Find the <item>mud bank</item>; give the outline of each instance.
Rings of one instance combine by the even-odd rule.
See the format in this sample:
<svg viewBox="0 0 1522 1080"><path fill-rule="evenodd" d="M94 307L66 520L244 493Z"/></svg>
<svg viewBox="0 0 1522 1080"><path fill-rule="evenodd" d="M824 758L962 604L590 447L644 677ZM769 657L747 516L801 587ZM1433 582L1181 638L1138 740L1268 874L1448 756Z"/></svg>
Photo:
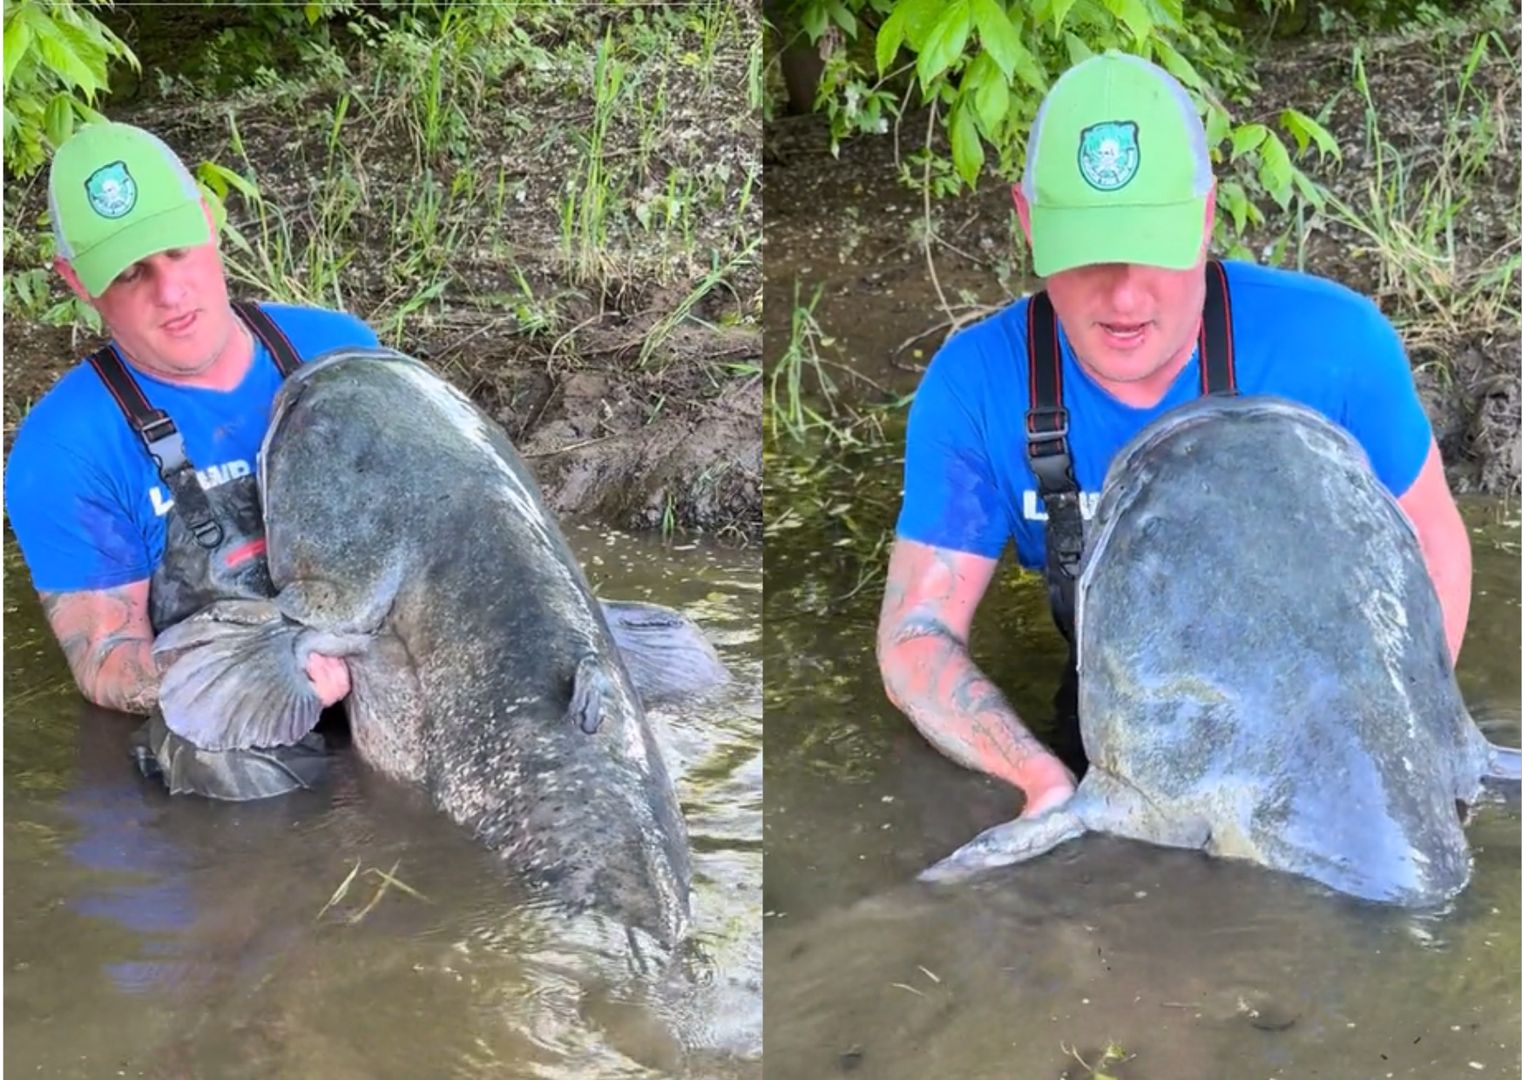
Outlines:
<svg viewBox="0 0 1522 1080"><path fill-rule="evenodd" d="M423 358L503 422L563 516L622 528L696 531L749 542L760 536L760 113L748 106L747 67L759 16L747 11L713 14L717 24L670 18L615 19L599 29L552 13L527 17L499 47L472 46L441 96L446 138L426 146L419 129L415 58L401 49L354 52L328 72L289 71L276 83L218 96L152 71L107 104L106 115L159 133L192 168L211 160L258 185L259 201L228 195L228 221L256 250L243 253L224 235L232 295L341 307L367 320L386 344ZM99 343L76 326L51 326L8 303L4 331L5 446L25 412L62 372ZM6 176L8 226L33 231L46 204L45 173L20 182ZM599 47L623 67L623 87L599 129L595 163L590 146ZM7 271L46 265L38 249L8 238ZM577 216L593 197L602 200L596 221ZM55 278L49 303L67 296Z"/></svg>

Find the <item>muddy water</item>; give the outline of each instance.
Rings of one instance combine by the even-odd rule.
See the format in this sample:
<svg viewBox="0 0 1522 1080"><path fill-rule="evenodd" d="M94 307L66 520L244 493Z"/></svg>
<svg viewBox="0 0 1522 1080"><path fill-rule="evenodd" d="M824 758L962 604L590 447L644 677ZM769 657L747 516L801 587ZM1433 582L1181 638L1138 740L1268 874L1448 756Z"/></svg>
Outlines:
<svg viewBox="0 0 1522 1080"><path fill-rule="evenodd" d="M1467 832L1476 857L1473 883L1446 911L1420 916L1348 902L1295 879L1199 855L1093 836L968 886L934 893L913 884L913 874L1019 808L1014 791L960 769L934 753L884 698L873 657L873 628L881 590L877 545L896 508L899 463L891 451L845 460L772 458L767 476L789 478L768 512L766 611L766 1076L781 1079L831 1077L1087 1078L1112 1043L1119 1054L1100 1070L1119 1080L1212 1080L1223 1077L1437 1078L1519 1076L1519 815L1515 801L1483 805ZM1517 746L1522 687L1517 513L1492 502L1464 505L1474 536L1476 596L1459 673L1467 701L1493 740ZM1065 650L1048 618L1041 583L1032 576L1004 572L980 611L972 639L974 655L1040 733ZM782 517L787 503L827 512Z"/></svg>
<svg viewBox="0 0 1522 1080"><path fill-rule="evenodd" d="M756 1077L760 1069L760 560L758 554L571 529L567 532L599 594L678 606L705 627L736 678L735 684L689 708L658 714L694 846L694 921L702 955L669 980L636 980L615 951L515 897L494 859L410 793L381 780L341 753L324 788L262 803L231 805L168 796L138 777L125 749L134 721L80 704L10 543L6 550L4 764L5 1072L14 1076L312 1077L645 1076ZM425 900L392 886L368 909L391 869ZM359 871L341 900L322 911L357 864Z"/></svg>

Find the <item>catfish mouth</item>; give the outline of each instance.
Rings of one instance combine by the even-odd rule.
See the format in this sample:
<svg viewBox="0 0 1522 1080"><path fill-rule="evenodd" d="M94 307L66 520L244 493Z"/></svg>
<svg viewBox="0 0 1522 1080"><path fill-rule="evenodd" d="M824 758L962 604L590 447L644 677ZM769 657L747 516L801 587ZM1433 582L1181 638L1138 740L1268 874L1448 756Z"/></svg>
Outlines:
<svg viewBox="0 0 1522 1080"><path fill-rule="evenodd" d="M261 514L267 519L267 507L264 502L264 494L267 489L266 466L270 447L286 414L291 410L304 392L308 383L320 373L355 359L416 365L418 361L398 351L382 347L342 346L327 351L302 364L284 380L274 400L268 425L258 453L257 483L259 492Z"/></svg>
<svg viewBox="0 0 1522 1080"><path fill-rule="evenodd" d="M320 372L354 359L414 364L419 362L398 351L382 347L352 346L343 346L323 352L311 360L299 365L295 371L284 380L273 410L270 426L272 430L292 402L298 397L303 386Z"/></svg>

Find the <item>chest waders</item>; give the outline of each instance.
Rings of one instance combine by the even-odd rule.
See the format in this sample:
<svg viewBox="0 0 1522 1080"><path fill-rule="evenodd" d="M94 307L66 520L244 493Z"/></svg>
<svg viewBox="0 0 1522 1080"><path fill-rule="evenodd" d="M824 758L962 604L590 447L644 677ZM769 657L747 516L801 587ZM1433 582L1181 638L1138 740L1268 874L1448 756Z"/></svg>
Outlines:
<svg viewBox="0 0 1522 1080"><path fill-rule="evenodd" d="M275 594L268 572L256 470L203 489L176 425L165 411L153 407L114 347L108 343L88 360L143 444L173 502L165 517L165 543L162 557L149 582L149 619L155 635L218 599L267 599ZM231 800L260 798L311 785L325 768L321 735L292 747L219 752L203 751L168 730L157 708L132 740L132 752L145 776L161 775L172 794L191 793ZM271 318L251 302L234 302L233 310L271 355L283 379L289 376L302 362L291 343Z"/></svg>
<svg viewBox="0 0 1522 1080"><path fill-rule="evenodd" d="M1077 713L1076 640L1074 622L1076 585L1085 543L1079 486L1075 479L1068 439L1068 414L1063 405L1062 365L1055 313L1045 290L1032 296L1026 310L1026 353L1031 405L1026 415L1027 457L1047 513L1045 578L1052 617L1069 646L1068 661L1055 703L1057 720L1053 750L1071 766L1081 768L1084 762ZM1237 393L1228 283L1221 262L1211 259L1206 266L1206 296L1198 345L1201 395L1233 395Z"/></svg>

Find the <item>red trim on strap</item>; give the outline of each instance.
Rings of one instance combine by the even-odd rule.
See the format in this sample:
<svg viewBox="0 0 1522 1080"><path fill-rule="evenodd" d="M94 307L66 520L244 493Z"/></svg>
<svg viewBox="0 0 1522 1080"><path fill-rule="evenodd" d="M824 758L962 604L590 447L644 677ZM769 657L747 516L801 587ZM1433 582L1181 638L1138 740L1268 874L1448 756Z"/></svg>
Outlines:
<svg viewBox="0 0 1522 1080"><path fill-rule="evenodd" d="M234 567L240 563L264 554L267 546L266 538L260 537L244 543L229 551L224 558L225 567Z"/></svg>

